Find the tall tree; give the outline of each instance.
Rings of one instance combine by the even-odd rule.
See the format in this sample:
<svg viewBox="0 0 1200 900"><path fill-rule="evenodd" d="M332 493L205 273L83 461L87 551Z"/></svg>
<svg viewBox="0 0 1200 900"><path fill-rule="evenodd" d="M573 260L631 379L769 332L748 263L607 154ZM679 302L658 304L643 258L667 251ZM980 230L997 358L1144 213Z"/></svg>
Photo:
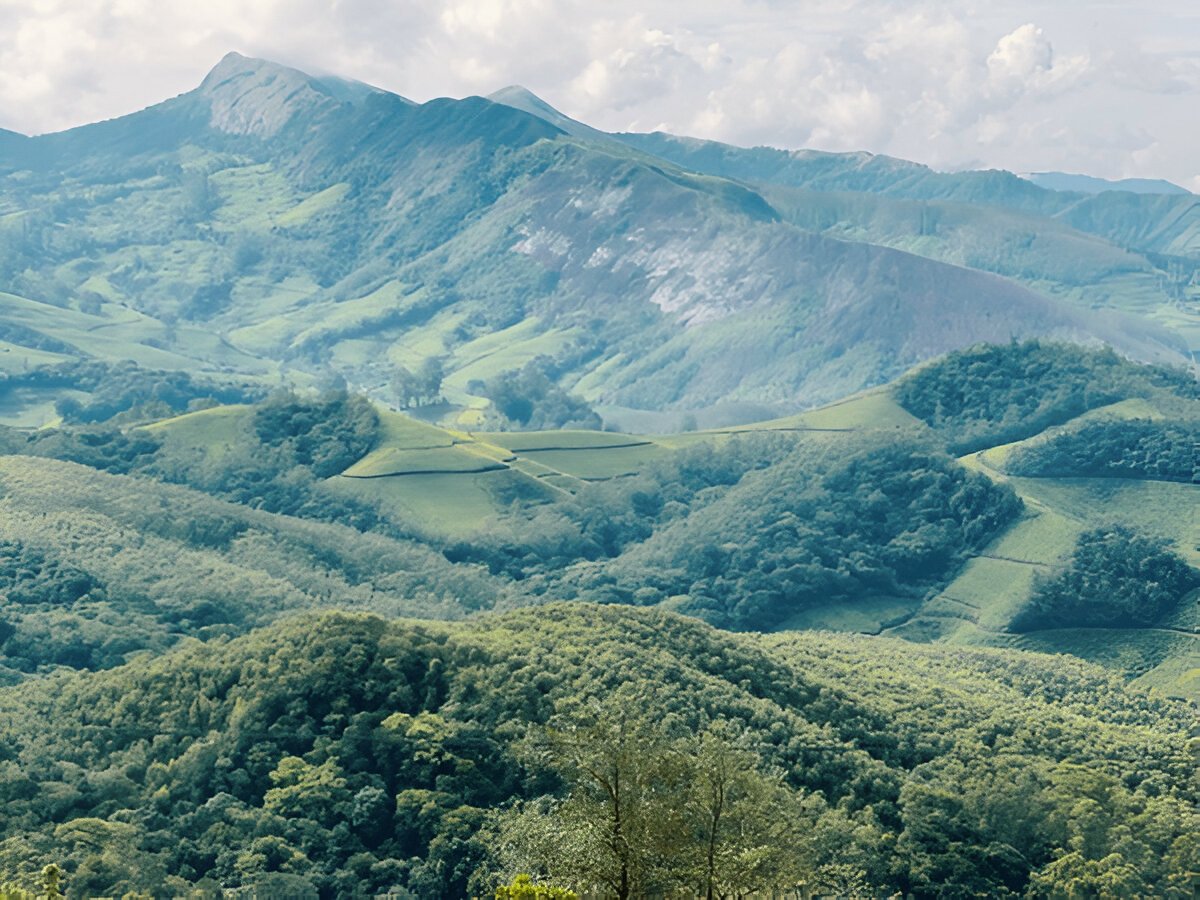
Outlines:
<svg viewBox="0 0 1200 900"><path fill-rule="evenodd" d="M736 746L736 735L720 725L682 744L688 752L690 772L685 784L685 807L694 830L689 841L696 877L707 900L717 897L742 896L770 887L790 886L802 880L812 868L803 835L803 811L799 795L789 790L777 774L762 772L760 758L752 751Z"/></svg>
<svg viewBox="0 0 1200 900"><path fill-rule="evenodd" d="M566 798L530 804L508 814L500 824L494 847L509 870L541 873L586 893L598 887L621 898L697 890L707 898L745 895L765 888L794 886L812 869L803 834L804 812L799 795L787 788L777 774L763 772L758 754L736 745L737 734L723 725L694 736L672 738L661 727L619 708L608 708L587 723L559 727L536 738L530 761L557 774L569 788Z"/></svg>

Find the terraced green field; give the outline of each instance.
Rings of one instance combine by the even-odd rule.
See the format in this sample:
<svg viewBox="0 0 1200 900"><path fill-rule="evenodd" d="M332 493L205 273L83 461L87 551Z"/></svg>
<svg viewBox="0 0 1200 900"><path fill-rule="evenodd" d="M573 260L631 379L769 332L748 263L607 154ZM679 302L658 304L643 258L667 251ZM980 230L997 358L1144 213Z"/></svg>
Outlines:
<svg viewBox="0 0 1200 900"><path fill-rule="evenodd" d="M1006 476L1001 470L1007 453L1017 445L1044 440L1048 432L1023 441L992 448L962 458L963 464L1011 485L1025 502L1027 513L977 557L969 561L940 595L927 602L906 622L886 633L915 640L946 640L956 643L1019 647L1044 652L1066 652L1119 669L1141 682L1183 697L1200 698L1200 616L1194 596L1173 620L1156 629L1061 629L1017 636L1002 631L1030 594L1036 573L1051 571L1068 557L1080 532L1116 521L1168 540L1193 565L1200 565L1200 485L1121 478L1035 478ZM1137 398L1097 409L1078 418L1159 418L1162 414L1153 404Z"/></svg>
<svg viewBox="0 0 1200 900"><path fill-rule="evenodd" d="M515 491L543 491L550 500L550 489L533 478L505 467L479 472L457 472L417 473L369 478L337 476L327 482L331 489L353 496L380 502L385 513L391 513L400 523L417 525L429 534L456 537L468 536L496 516L502 508L504 493Z"/></svg>
<svg viewBox="0 0 1200 900"><path fill-rule="evenodd" d="M475 530L507 508L513 496L538 497L550 500L579 488L586 481L602 480L636 473L650 461L670 451L669 447L647 438L604 432L580 431L476 433L440 428L394 411L380 409L381 439L369 454L328 483L337 490L383 501L384 507L406 522L416 520L429 532L459 535Z"/></svg>
<svg viewBox="0 0 1200 900"><path fill-rule="evenodd" d="M1147 533L1158 535L1172 541L1178 552L1196 566L1200 563L1200 485L1112 478L1068 478L1054 479L1014 478L1009 481L1019 493L1075 521L1092 526L1112 522L1122 522Z"/></svg>
<svg viewBox="0 0 1200 900"><path fill-rule="evenodd" d="M374 452L342 473L343 478L376 478L420 474L442 474L479 473L507 468L505 462L478 451L471 447L448 446L422 449L385 448Z"/></svg>
<svg viewBox="0 0 1200 900"><path fill-rule="evenodd" d="M563 430L540 432L474 432L471 437L517 452L568 450L610 449L650 445L650 439L637 436L617 433L580 430Z"/></svg>

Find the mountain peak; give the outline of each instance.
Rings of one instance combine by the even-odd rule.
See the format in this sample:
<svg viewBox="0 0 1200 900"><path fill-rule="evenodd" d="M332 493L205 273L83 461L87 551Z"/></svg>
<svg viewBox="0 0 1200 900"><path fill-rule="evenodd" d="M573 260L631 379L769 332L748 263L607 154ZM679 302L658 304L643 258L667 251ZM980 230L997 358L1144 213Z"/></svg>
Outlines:
<svg viewBox="0 0 1200 900"><path fill-rule="evenodd" d="M576 137L597 138L609 139L608 135L567 116L525 87L518 85L510 85L491 94L486 98L490 101L522 111L537 117Z"/></svg>
<svg viewBox="0 0 1200 900"><path fill-rule="evenodd" d="M526 110L537 109L547 114L562 117L562 113L528 89L520 85L513 84L505 87L489 95L487 99Z"/></svg>
<svg viewBox="0 0 1200 900"><path fill-rule="evenodd" d="M223 56L220 60L209 72L201 83L199 90L205 93L211 93L222 85L233 79L271 70L295 71L267 60L246 56L234 50Z"/></svg>
<svg viewBox="0 0 1200 900"><path fill-rule="evenodd" d="M210 102L212 128L228 133L269 138L275 135L299 113L310 115L324 108L347 102L356 103L379 91L369 85L337 78L320 78L275 62L230 52L212 69L196 92Z"/></svg>

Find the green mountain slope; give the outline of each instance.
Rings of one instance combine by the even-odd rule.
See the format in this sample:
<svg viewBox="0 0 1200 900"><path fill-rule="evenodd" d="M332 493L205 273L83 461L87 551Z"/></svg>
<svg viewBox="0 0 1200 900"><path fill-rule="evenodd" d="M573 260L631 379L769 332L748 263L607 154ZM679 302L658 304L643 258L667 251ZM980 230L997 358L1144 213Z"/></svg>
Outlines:
<svg viewBox="0 0 1200 900"><path fill-rule="evenodd" d="M915 163L867 154L838 154L737 147L661 134L617 136L627 144L693 170L758 186L787 220L831 236L886 245L949 262L1003 274L1040 292L1091 308L1138 311L1173 329L1193 355L1200 346L1200 309L1195 288L1200 257L1200 207L1189 193L1078 192L1045 189L1005 171L941 173Z"/></svg>
<svg viewBox="0 0 1200 900"><path fill-rule="evenodd" d="M343 614L304 617L230 642L188 648L90 677L64 676L0 693L0 737L6 752L0 873L23 878L56 861L74 893L109 894L127 890L184 892L190 884L340 894L385 890L456 896L488 889L495 841L479 830L502 803L561 790L535 757L522 754L519 741L529 725L571 722L593 704L622 704L660 722L668 738L719 720L761 764L777 767L787 794L801 800L807 879L852 874L873 891L939 896L950 886L997 896L1016 895L1033 878L1056 881L1055 860L1088 835L1073 859L1084 869L1119 852L1126 883L1165 897L1185 885L1197 787L1186 743L1190 717L1182 706L1128 692L1099 668L1048 657L999 651L927 648L882 639L804 635L779 639L730 635L672 615L574 604L457 625L421 625Z"/></svg>
<svg viewBox="0 0 1200 900"><path fill-rule="evenodd" d="M1043 188L1015 174L1001 170L971 171L952 173L939 172L918 163L867 153L832 153L808 150L788 151L762 147L750 149L661 133L618 135L623 142L691 169L748 183L766 183L829 192L873 193L899 197L1005 207L1052 217L1062 217L1076 226L1112 239L1120 232L1112 221L1100 224L1107 212L1119 211L1133 223L1162 220L1163 209L1175 211L1169 218L1174 234L1191 233L1198 219L1193 195L1140 195L1129 192L1077 193ZM1166 249L1155 240L1133 246L1162 252Z"/></svg>
<svg viewBox="0 0 1200 900"><path fill-rule="evenodd" d="M1106 341L1142 358L1171 358L1183 350L1163 324L1148 318L1109 320L1008 280L869 243L919 250L887 235L820 234L737 181L689 172L661 158L538 116L481 97L416 104L387 93L231 55L194 91L133 115L63 133L18 141L14 168L0 183L0 283L14 299L0 306L0 323L28 353L47 340L69 355L138 359L147 365L300 383L335 374L385 399L397 368L443 358L450 413L487 404L471 387L477 381L545 356L559 381L620 422L640 422L639 411L715 409L714 422L793 411L889 379L919 361L974 341L1037 335ZM1116 257L1081 266L1074 287L1123 274L1125 262ZM1155 240L1168 246L1181 228L1163 208ZM515 340L502 354L484 345L503 332ZM969 266L981 261L947 248L944 259Z"/></svg>

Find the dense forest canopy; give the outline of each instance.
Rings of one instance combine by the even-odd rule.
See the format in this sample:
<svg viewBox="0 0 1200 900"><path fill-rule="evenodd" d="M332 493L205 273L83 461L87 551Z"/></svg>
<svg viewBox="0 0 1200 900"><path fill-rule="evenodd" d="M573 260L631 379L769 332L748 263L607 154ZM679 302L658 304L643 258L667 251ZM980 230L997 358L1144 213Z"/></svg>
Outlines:
<svg viewBox="0 0 1200 900"><path fill-rule="evenodd" d="M115 363L93 360L85 360L38 367L22 372L0 372L0 404L17 391L41 391L67 389L87 394L84 400L66 396L56 404L59 415L68 424L87 424L108 421L118 417L127 420L150 420L210 405L240 403L261 399L267 394L265 389L245 381L219 381L181 371L158 371L144 369L131 362Z"/></svg>
<svg viewBox="0 0 1200 900"><path fill-rule="evenodd" d="M1038 477L1102 477L1137 478L1194 483L1200 483L1200 421L1118 420L1089 421L1056 433L1045 440L1028 443L1014 449L1004 461L1005 470L1016 475Z"/></svg>
<svg viewBox="0 0 1200 900"><path fill-rule="evenodd" d="M909 411L945 435L951 452L962 453L1026 438L1098 407L1129 398L1150 396L1159 391L1190 400L1200 399L1200 383L1188 370L1139 365L1123 358L1110 349L1093 349L1036 340L1006 345L983 345L948 354L902 378L895 389L898 401Z"/></svg>
<svg viewBox="0 0 1200 900"><path fill-rule="evenodd" d="M1013 896L1067 879L1098 886L1115 866L1136 893L1185 897L1197 837L1195 768L1185 745L1189 716L1182 706L1127 693L1118 680L1093 666L1013 652L922 649L896 642L795 634L783 640L734 636L674 615L571 603L458 626L386 622L374 617L328 614L274 626L238 640L197 645L108 673L31 682L0 695L6 722L0 793L5 806L0 868L31 884L50 861L62 867L71 896L185 891L188 885L267 886L277 874L325 896L388 891L425 897L490 893L523 865L560 879L579 871L541 854L537 830L587 812L591 788L577 774L588 757L610 757L629 769L630 786L689 758L710 779L724 766L733 780L731 807L750 829L753 810L736 804L744 791L794 820L797 853L755 869L759 878L943 897L949 884L962 895ZM638 845L628 863L644 885L700 884L680 858L666 869L650 864ZM622 709L644 752L628 756L611 724ZM694 833L648 821L660 838L690 848ZM655 817L654 798L633 793L628 813ZM743 872L724 855L717 878ZM735 836L719 832L731 855L741 848ZM564 739L576 728L592 740ZM681 755L681 742L704 745Z"/></svg>

